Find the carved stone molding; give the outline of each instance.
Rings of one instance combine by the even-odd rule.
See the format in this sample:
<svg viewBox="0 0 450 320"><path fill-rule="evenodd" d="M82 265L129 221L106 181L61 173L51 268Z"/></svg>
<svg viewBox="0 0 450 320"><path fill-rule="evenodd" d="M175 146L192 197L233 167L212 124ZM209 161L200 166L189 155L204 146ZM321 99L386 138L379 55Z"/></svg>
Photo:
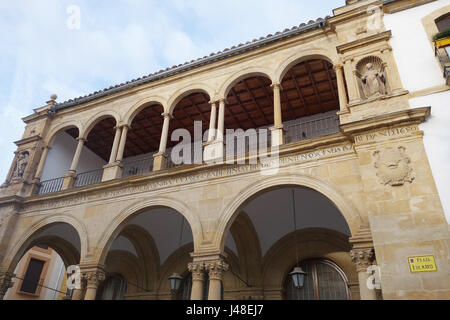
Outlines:
<svg viewBox="0 0 450 320"><path fill-rule="evenodd" d="M98 288L99 284L104 281L106 277L104 272L100 270L96 270L98 271L91 271L83 273L83 280L85 281L88 288Z"/></svg>
<svg viewBox="0 0 450 320"><path fill-rule="evenodd" d="M409 157L405 154L406 149L403 147L396 148L389 148L382 151L376 151L373 156L376 157L375 167L377 170L377 175L380 179L382 184L386 185L395 186L401 186L408 182L412 183L415 178L412 169L410 165L411 161Z"/></svg>
<svg viewBox="0 0 450 320"><path fill-rule="evenodd" d="M351 252L351 256L352 262L356 265L357 271L358 273L362 272L366 272L368 267L372 265L375 259L375 255L374 248L360 248L358 249L353 249Z"/></svg>
<svg viewBox="0 0 450 320"><path fill-rule="evenodd" d="M189 272L191 272L193 281L204 281L205 277L205 273L204 275L205 270L205 266L203 262L193 262L195 263L190 263L188 264L188 268Z"/></svg>
<svg viewBox="0 0 450 320"><path fill-rule="evenodd" d="M225 272L229 269L229 265L223 261L222 260L218 260L216 261L206 262L205 264L205 268L209 273L210 280L218 280L222 281L224 272Z"/></svg>
<svg viewBox="0 0 450 320"><path fill-rule="evenodd" d="M12 288L14 283L12 280L13 279L15 275L11 273L8 272L0 274L0 297L2 297L5 295L9 288Z"/></svg>

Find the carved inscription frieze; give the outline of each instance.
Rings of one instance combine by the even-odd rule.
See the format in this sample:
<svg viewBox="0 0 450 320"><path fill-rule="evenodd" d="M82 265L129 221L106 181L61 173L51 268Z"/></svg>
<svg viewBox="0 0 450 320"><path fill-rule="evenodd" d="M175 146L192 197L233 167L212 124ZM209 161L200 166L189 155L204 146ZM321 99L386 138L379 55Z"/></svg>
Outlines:
<svg viewBox="0 0 450 320"><path fill-rule="evenodd" d="M153 191L166 188L190 184L197 182L205 181L216 178L220 178L267 170L273 170L274 166L280 168L322 159L353 153L354 151L352 143L344 145L326 148L319 150L279 158L275 157L269 157L260 161L258 164L250 165L233 166L217 168L195 173L180 174L179 176L161 178L142 184L133 186L123 187L119 189L89 193L85 193L81 195L72 195L66 198L51 200L47 199L39 203L26 205L23 212L30 212L38 210L42 210L72 206L95 200L115 198L128 195Z"/></svg>

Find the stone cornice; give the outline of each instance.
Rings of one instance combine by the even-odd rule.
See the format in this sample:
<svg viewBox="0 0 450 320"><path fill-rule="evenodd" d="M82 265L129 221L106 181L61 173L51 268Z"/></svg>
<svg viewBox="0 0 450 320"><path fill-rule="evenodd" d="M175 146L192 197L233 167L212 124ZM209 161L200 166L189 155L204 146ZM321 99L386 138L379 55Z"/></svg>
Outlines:
<svg viewBox="0 0 450 320"><path fill-rule="evenodd" d="M402 124L419 124L425 122L431 113L431 107L424 107L422 108L410 109L397 112L385 115L377 116L351 123L343 125L341 125L341 131L346 135L352 135L371 130L386 127L391 127L395 125Z"/></svg>
<svg viewBox="0 0 450 320"><path fill-rule="evenodd" d="M42 137L40 135L36 135L14 142L18 147L19 147L26 144L42 140Z"/></svg>
<svg viewBox="0 0 450 320"><path fill-rule="evenodd" d="M346 6L333 10L334 16L328 19L328 23L332 26L345 22L347 22L360 17L368 15L367 9L370 7L377 6L382 7L382 0L377 1L373 1L368 3L364 5L358 4L358 6L354 5Z"/></svg>
<svg viewBox="0 0 450 320"><path fill-rule="evenodd" d="M12 205L17 206L19 207L23 205L24 200L25 199L19 196L13 195L11 196L0 197L0 207L8 206Z"/></svg>
<svg viewBox="0 0 450 320"><path fill-rule="evenodd" d="M337 47L337 50L339 54L343 54L372 44L387 41L391 38L392 34L393 33L389 30L384 32L351 42Z"/></svg>

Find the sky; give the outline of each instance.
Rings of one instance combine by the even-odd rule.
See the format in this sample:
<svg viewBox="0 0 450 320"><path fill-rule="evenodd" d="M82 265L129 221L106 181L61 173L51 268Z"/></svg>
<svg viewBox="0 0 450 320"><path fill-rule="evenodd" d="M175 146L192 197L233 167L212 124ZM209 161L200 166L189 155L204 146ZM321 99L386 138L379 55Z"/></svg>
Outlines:
<svg viewBox="0 0 450 320"><path fill-rule="evenodd" d="M332 14L332 9L344 6L345 0L163 0L14 0L0 0L0 181L0 185L5 180L16 150L14 142L21 139L25 126L21 119L33 113L33 109L44 106L53 92L58 95L58 102L81 96L176 65L258 38Z"/></svg>

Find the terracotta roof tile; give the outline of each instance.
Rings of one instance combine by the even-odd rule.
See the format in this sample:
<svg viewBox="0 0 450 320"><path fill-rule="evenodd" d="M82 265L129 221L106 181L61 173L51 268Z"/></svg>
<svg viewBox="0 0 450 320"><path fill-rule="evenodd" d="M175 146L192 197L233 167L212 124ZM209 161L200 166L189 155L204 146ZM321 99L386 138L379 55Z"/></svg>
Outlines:
<svg viewBox="0 0 450 320"><path fill-rule="evenodd" d="M117 92L131 84L135 86L140 85L143 80L150 81L158 75L179 69L187 68L190 69L197 67L200 61L204 61L204 65L211 61L211 58L218 56L226 52L229 52L247 46L251 47L246 50L250 50L258 47L254 47L254 43L272 39L275 41L279 40L276 38L290 33L290 32L303 29L308 26L323 23L331 16L328 16L324 19L319 17L316 21L310 20L307 24L303 23L298 26L295 26L290 29L286 28L281 32L279 31L274 34L269 34L265 37L261 37L258 39L254 39L250 42L248 40L245 44L241 43L239 45L226 48L222 51L218 51L217 53L212 53L208 56L194 60L188 61L182 64L172 66L154 73L151 73L147 76L122 83L118 85L111 86L102 90L80 97L74 99L70 99L62 103L58 103L53 109L53 113L57 110L86 102L88 102L83 100L92 100L100 97L109 92L112 94ZM194 65L191 68L185 67L190 65ZM186 70L180 70L181 73ZM239 54L240 52L235 53Z"/></svg>

